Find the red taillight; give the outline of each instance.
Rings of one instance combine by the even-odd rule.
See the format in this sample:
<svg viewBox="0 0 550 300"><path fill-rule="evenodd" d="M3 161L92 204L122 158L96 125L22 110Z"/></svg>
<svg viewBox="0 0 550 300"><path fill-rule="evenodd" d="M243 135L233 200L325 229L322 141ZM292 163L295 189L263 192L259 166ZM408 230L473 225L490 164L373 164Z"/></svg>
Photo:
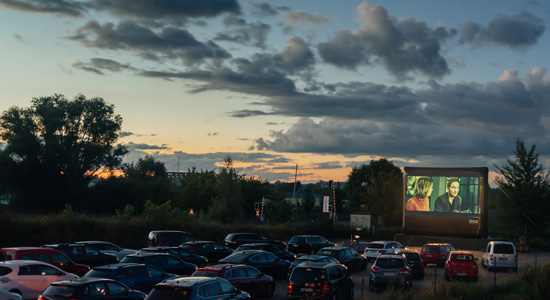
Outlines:
<svg viewBox="0 0 550 300"><path fill-rule="evenodd" d="M374 266L372 266L371 269L371 271L376 272L378 272L380 269Z"/></svg>
<svg viewBox="0 0 550 300"><path fill-rule="evenodd" d="M490 255L489 257L489 261L490 259L492 262L493 258L493 255Z"/></svg>
<svg viewBox="0 0 550 300"><path fill-rule="evenodd" d="M384 250L379 250L379 253L386 253L386 251Z"/></svg>
<svg viewBox="0 0 550 300"><path fill-rule="evenodd" d="M291 283L289 283L287 287L288 293L292 293L293 288Z"/></svg>
<svg viewBox="0 0 550 300"><path fill-rule="evenodd" d="M330 291L329 285L325 284L324 286L323 284L322 290L322 294L328 294Z"/></svg>
<svg viewBox="0 0 550 300"><path fill-rule="evenodd" d="M408 268L402 268L404 269L400 269L400 273L405 274L409 274L409 272L410 272Z"/></svg>

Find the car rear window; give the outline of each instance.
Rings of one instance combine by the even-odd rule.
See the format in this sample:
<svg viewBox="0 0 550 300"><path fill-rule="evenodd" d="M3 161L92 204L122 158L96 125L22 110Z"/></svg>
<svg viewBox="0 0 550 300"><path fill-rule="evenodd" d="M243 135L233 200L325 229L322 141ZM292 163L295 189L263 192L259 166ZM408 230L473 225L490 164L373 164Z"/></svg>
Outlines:
<svg viewBox="0 0 550 300"><path fill-rule="evenodd" d="M196 270L192 275L192 276L197 277L217 277L218 275L218 271L216 270Z"/></svg>
<svg viewBox="0 0 550 300"><path fill-rule="evenodd" d="M380 268L387 269L402 268L404 265L404 261L401 259L388 259L384 258L380 259L380 258L376 260L375 265L376 266Z"/></svg>
<svg viewBox="0 0 550 300"><path fill-rule="evenodd" d="M335 256L339 253L337 251L325 249L322 249L318 251L317 255L334 256Z"/></svg>
<svg viewBox="0 0 550 300"><path fill-rule="evenodd" d="M189 287L183 287L159 285L154 287L154 288L147 297L148 300L187 300L191 299L192 293L192 289Z"/></svg>
<svg viewBox="0 0 550 300"><path fill-rule="evenodd" d="M384 248L384 244L376 243L372 243L367 246L368 248L377 249L382 249Z"/></svg>
<svg viewBox="0 0 550 300"><path fill-rule="evenodd" d="M471 255L459 254L453 254L450 259L453 261L464 262L473 261L474 259L475 258Z"/></svg>
<svg viewBox="0 0 550 300"><path fill-rule="evenodd" d="M433 252L437 253L438 251L438 247L436 246L424 246L421 251L422 252Z"/></svg>
<svg viewBox="0 0 550 300"><path fill-rule="evenodd" d="M421 258L420 260L420 255L417 253L405 253L406 258L407 256L408 261L413 262L420 262Z"/></svg>
<svg viewBox="0 0 550 300"><path fill-rule="evenodd" d="M93 269L81 277L90 277L105 278L109 278L107 277L111 274L111 270Z"/></svg>
<svg viewBox="0 0 550 300"><path fill-rule="evenodd" d="M325 281L325 279L327 276L325 269L311 268L303 268L295 268L291 274L290 281L294 283L312 283Z"/></svg>
<svg viewBox="0 0 550 300"><path fill-rule="evenodd" d="M68 298L74 295L77 289L73 286L61 285L51 285L42 293L46 296L55 296L64 297Z"/></svg>
<svg viewBox="0 0 550 300"><path fill-rule="evenodd" d="M495 244L494 247L494 253L503 254L514 254L514 246L510 244Z"/></svg>

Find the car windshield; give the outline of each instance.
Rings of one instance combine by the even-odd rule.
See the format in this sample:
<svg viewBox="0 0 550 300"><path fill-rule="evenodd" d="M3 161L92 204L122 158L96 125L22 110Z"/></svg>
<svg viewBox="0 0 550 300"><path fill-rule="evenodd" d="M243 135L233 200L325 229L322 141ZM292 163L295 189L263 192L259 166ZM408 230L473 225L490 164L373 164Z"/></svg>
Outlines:
<svg viewBox="0 0 550 300"><path fill-rule="evenodd" d="M503 254L514 254L514 248L512 245L508 244L495 244L494 247L494 253Z"/></svg>
<svg viewBox="0 0 550 300"><path fill-rule="evenodd" d="M380 259L380 258L376 260L375 265L377 267L385 269L389 269L400 268L404 266L404 264L403 260L399 259L393 259L387 258L389 259L384 258Z"/></svg>
<svg viewBox="0 0 550 300"><path fill-rule="evenodd" d="M326 281L326 272L324 269L310 268L305 268L299 267L301 268L295 268L291 274L290 281L294 283L312 283Z"/></svg>
<svg viewBox="0 0 550 300"><path fill-rule="evenodd" d="M93 269L91 270L82 276L83 277L92 277L103 278L107 278L111 272L110 270Z"/></svg>
<svg viewBox="0 0 550 300"><path fill-rule="evenodd" d="M294 236L296 237L292 237L289 242L290 243L300 243L304 241L305 239L305 237L298 237Z"/></svg>
<svg viewBox="0 0 550 300"><path fill-rule="evenodd" d="M317 255L334 256L338 255L337 254L337 251L330 250L326 249L322 249L318 251Z"/></svg>
<svg viewBox="0 0 550 300"><path fill-rule="evenodd" d="M64 297L68 298L73 296L75 294L76 290L77 289L73 286L59 285L50 285L43 293L44 295L49 296L55 296Z"/></svg>
<svg viewBox="0 0 550 300"><path fill-rule="evenodd" d="M187 287L180 287L166 286L160 285L155 287L150 293L147 297L148 300L187 300L191 299L192 292L191 288Z"/></svg>
<svg viewBox="0 0 550 300"><path fill-rule="evenodd" d="M191 275L194 277L217 277L218 275L218 271L216 270L197 270Z"/></svg>

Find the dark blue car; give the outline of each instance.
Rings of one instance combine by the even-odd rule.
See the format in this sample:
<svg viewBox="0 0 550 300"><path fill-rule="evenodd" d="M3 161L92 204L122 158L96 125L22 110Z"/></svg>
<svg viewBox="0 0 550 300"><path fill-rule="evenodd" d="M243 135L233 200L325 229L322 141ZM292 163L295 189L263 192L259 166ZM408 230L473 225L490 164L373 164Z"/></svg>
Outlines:
<svg viewBox="0 0 550 300"><path fill-rule="evenodd" d="M225 263L236 264L244 264L252 266L262 272L275 278L281 279L286 278L288 270L291 264L291 261L283 260L274 255L273 253L261 250L244 250L242 251L237 251L218 262L221 264Z"/></svg>

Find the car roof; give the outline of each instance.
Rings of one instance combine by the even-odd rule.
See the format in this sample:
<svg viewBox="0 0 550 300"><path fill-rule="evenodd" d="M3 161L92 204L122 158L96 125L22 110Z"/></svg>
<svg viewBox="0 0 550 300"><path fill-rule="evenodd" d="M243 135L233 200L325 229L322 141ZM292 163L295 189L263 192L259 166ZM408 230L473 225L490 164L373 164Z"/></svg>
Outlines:
<svg viewBox="0 0 550 300"><path fill-rule="evenodd" d="M176 256L167 253L161 252L148 252L147 251L143 252L135 253L127 255L127 256L134 257L142 257L159 256L169 256L174 257Z"/></svg>
<svg viewBox="0 0 550 300"><path fill-rule="evenodd" d="M196 244L208 244L213 243L218 244L217 242L211 241L201 240L197 240L195 241L189 241L181 243L183 244L189 244L187 245Z"/></svg>
<svg viewBox="0 0 550 300"><path fill-rule="evenodd" d="M190 234L189 232L177 230L152 230L149 232L156 232L156 233L160 232L177 233L181 233Z"/></svg>
<svg viewBox="0 0 550 300"><path fill-rule="evenodd" d="M324 268L331 265L338 265L338 264L331 262L325 262L311 261L307 261L309 262L304 262L296 266L296 268Z"/></svg>
<svg viewBox="0 0 550 300"><path fill-rule="evenodd" d="M401 259L405 258L404 255L405 254L394 254L386 253L382 253L380 254L379 254L378 258L386 258L397 259Z"/></svg>
<svg viewBox="0 0 550 300"><path fill-rule="evenodd" d="M324 247L320 249L322 250L339 250L351 248L352 247L346 246L327 246L329 247Z"/></svg>
<svg viewBox="0 0 550 300"><path fill-rule="evenodd" d="M197 271L202 270L204 271L209 270L220 271L225 269L238 268L246 267L250 267L250 266L243 264L216 264L214 265L210 265L202 268L198 268Z"/></svg>
<svg viewBox="0 0 550 300"><path fill-rule="evenodd" d="M78 286L92 282L114 282L115 280L110 279L106 278L90 277L80 277L76 278L67 280L63 280L52 283L52 284L59 285Z"/></svg>
<svg viewBox="0 0 550 300"><path fill-rule="evenodd" d="M418 251L416 250L405 248L401 249L398 249L397 252L398 254L402 253L406 254L404 253L414 253L418 254Z"/></svg>
<svg viewBox="0 0 550 300"><path fill-rule="evenodd" d="M296 258L299 259L309 259L313 260L320 259L327 257L333 258L332 257L324 255L303 255Z"/></svg>
<svg viewBox="0 0 550 300"><path fill-rule="evenodd" d="M454 254L469 255L473 255L473 252L469 251L459 250L455 251L451 251L450 254L450 255Z"/></svg>
<svg viewBox="0 0 550 300"><path fill-rule="evenodd" d="M221 281L224 279L217 277L203 277L199 276L195 277L190 276L192 277L179 277L171 279L167 279L155 285L156 286L160 285L169 286L187 287L191 287L197 284L198 284L211 281Z"/></svg>
<svg viewBox="0 0 550 300"><path fill-rule="evenodd" d="M113 270L125 268L140 266L145 266L145 264L133 263L119 263L115 264L112 264L104 265L93 267L94 270L106 270L104 269Z"/></svg>
<svg viewBox="0 0 550 300"><path fill-rule="evenodd" d="M262 250L254 249L248 249L246 250L241 250L233 252L233 254L247 254L251 255L259 253L270 253L270 252Z"/></svg>
<svg viewBox="0 0 550 300"><path fill-rule="evenodd" d="M426 246L434 246L449 245L453 245L449 243L427 243L423 245Z"/></svg>
<svg viewBox="0 0 550 300"><path fill-rule="evenodd" d="M59 253L60 251L56 249L45 247L7 247L5 248L1 248L0 251L36 251L34 250L47 251L52 252Z"/></svg>

